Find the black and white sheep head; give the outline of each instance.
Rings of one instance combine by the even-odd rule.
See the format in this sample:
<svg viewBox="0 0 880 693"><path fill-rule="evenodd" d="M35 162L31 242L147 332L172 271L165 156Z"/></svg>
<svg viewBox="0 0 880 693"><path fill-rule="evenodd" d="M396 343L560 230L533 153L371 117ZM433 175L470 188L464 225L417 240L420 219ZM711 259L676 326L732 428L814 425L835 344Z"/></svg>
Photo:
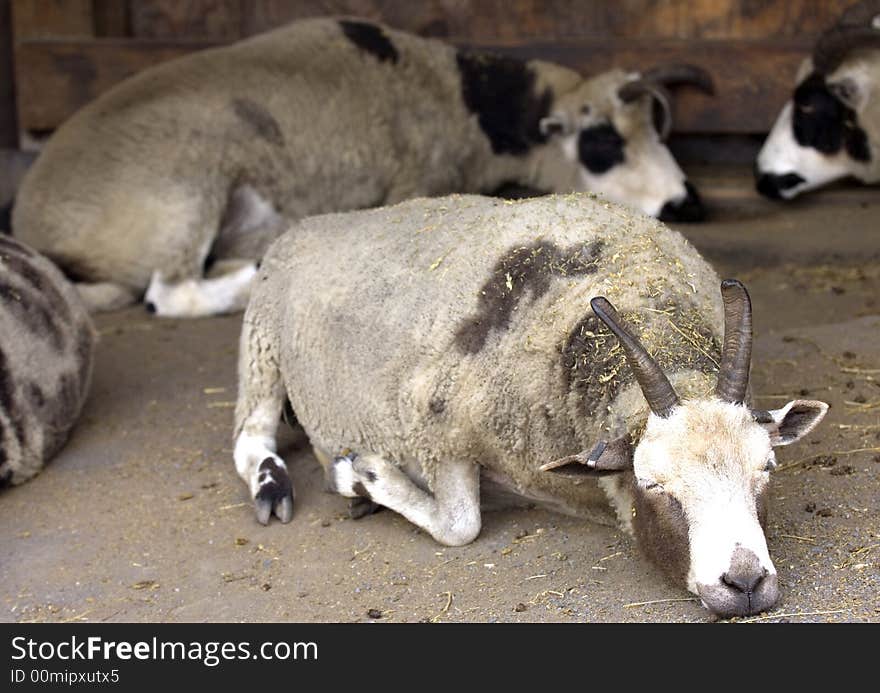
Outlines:
<svg viewBox="0 0 880 693"><path fill-rule="evenodd" d="M577 168L574 174L575 188L600 193L610 200L624 204L666 221L701 221L705 216L705 210L696 190L687 180L665 143L671 129L671 97L668 87L677 84L692 84L708 94L713 92L711 77L704 71L692 66L674 65L639 73L611 70L584 81L575 89L557 98L550 114L541 120L539 128L550 144L561 148L562 160Z"/></svg>
<svg viewBox="0 0 880 693"><path fill-rule="evenodd" d="M766 495L770 473L776 465L773 447L799 441L821 421L829 405L813 400L795 400L774 411L754 411L746 405L751 344L751 319L748 295L741 283L729 280L721 284L725 305L725 341L716 389L710 397L680 401L664 373L605 299L593 300L594 312L617 336L650 407L646 428L634 448L628 435L585 452L544 465L545 470L580 478L592 474L624 474L632 505L632 530L643 552L674 581L700 597L707 609L722 617L749 615L771 608L780 597L777 577L764 534L767 512Z"/></svg>
<svg viewBox="0 0 880 693"><path fill-rule="evenodd" d="M862 4L856 7L878 13L868 17L860 15L844 16L839 24L822 35L815 46L812 56L804 60L798 72L793 96L784 106L758 156L755 169L757 190L767 197L787 200L840 179L850 177L869 183L880 180L880 88L880 2Z"/></svg>

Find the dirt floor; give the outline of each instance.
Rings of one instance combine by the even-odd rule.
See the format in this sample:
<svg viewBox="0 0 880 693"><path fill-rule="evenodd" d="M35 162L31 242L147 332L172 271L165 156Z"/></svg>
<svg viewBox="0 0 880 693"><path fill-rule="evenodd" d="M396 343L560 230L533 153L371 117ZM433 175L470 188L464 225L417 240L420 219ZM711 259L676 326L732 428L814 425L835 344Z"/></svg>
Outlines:
<svg viewBox="0 0 880 693"><path fill-rule="evenodd" d="M623 533L536 509L486 513L480 538L464 548L443 548L396 514L385 511L355 522L347 518L347 500L322 492L322 474L301 437L290 431L282 450L298 493L295 515L290 525L259 526L232 462L231 429L239 316L189 321L152 320L141 308L98 317L101 339L92 394L70 444L37 479L0 494L0 621L706 621L710 616L691 595L666 583ZM880 190L843 188L784 206L755 198L745 177L716 177L701 181L716 221L681 228L725 276L742 277L752 292L757 326L753 381L760 406L774 407L798 396L826 399L833 408L819 429L800 445L779 449L768 537L784 596L776 611L753 620L830 621L880 621L880 195Z"/></svg>

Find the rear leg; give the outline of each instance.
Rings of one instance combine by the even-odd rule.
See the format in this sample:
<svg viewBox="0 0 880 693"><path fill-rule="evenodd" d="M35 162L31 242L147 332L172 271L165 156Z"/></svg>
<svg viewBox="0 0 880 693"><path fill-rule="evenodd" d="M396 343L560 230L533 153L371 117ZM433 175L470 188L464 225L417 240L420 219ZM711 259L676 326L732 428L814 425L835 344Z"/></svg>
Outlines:
<svg viewBox="0 0 880 693"><path fill-rule="evenodd" d="M460 546L473 541L479 533L481 526L479 495L479 467L469 462L445 462L437 471L432 495L419 487L397 466L377 455L349 453L333 460L329 473L330 483L334 491L350 498L359 497L398 512L431 535L438 542L451 546Z"/></svg>
<svg viewBox="0 0 880 693"><path fill-rule="evenodd" d="M198 268L207 267L207 271L192 277L169 281L159 272L154 273L145 296L147 309L161 316L176 317L196 317L241 311L246 307L260 259L270 244L284 229L283 219L270 203L249 185L242 185L232 191L216 237L211 247L206 249L198 259Z"/></svg>
<svg viewBox="0 0 880 693"><path fill-rule="evenodd" d="M256 517L261 524L268 524L273 512L284 524L292 520L294 493L285 462L276 453L276 432L286 395L282 384L277 351L277 341L262 331L271 328L262 321L256 326L252 321L252 316L248 313L243 324L239 362L239 391L236 409L236 438L234 457L237 472L248 486L254 502Z"/></svg>

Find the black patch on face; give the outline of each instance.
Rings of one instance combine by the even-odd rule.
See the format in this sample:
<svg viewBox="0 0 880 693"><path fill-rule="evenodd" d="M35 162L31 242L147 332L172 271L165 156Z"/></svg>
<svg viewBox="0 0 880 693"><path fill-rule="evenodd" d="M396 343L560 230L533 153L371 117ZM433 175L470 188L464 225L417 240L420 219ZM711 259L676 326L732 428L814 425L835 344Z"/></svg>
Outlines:
<svg viewBox="0 0 880 693"><path fill-rule="evenodd" d="M600 125L592 126L581 131L578 140L578 153L580 162L591 172L597 174L602 174L618 164L623 163L625 159L624 148L625 142L613 125L607 123Z"/></svg>
<svg viewBox="0 0 880 693"><path fill-rule="evenodd" d="M249 127L255 135L277 147L283 147L285 143L285 138L277 121L265 107L249 99L243 98L236 98L232 100L231 105L236 116Z"/></svg>
<svg viewBox="0 0 880 693"><path fill-rule="evenodd" d="M345 36L358 48L372 55L381 62L389 61L393 64L398 63L399 55L396 48L380 27L370 23L347 20L341 20L339 24Z"/></svg>
<svg viewBox="0 0 880 693"><path fill-rule="evenodd" d="M639 488L633 476L633 491L635 514L633 518L633 525L638 543L642 552L676 584L685 585L690 566L690 550L687 518L681 505L674 497L661 491L650 491Z"/></svg>
<svg viewBox="0 0 880 693"><path fill-rule="evenodd" d="M371 497L369 493L363 484L359 480L353 484L352 488L353 492L357 494L360 498L370 499Z"/></svg>
<svg viewBox="0 0 880 693"><path fill-rule="evenodd" d="M368 470L365 472L365 476L368 482L372 483L376 481L377 477L377 476L374 471Z"/></svg>
<svg viewBox="0 0 880 693"><path fill-rule="evenodd" d="M598 240L588 244L579 244L563 249L547 241L543 241L511 249L496 264L489 279L480 290L477 315L469 319L457 330L455 340L458 347L463 353L474 354L482 350L492 330L505 330L509 326L512 314L526 293L531 291L532 301L537 300L547 291L553 277L576 277L595 273L598 268L597 262L605 242Z"/></svg>
<svg viewBox="0 0 880 693"><path fill-rule="evenodd" d="M429 409L432 413L436 414L440 414L445 411L446 403L444 400L437 398L432 398L429 403Z"/></svg>
<svg viewBox="0 0 880 693"><path fill-rule="evenodd" d="M540 132L539 125L541 119L548 115L553 98L552 92L549 88L539 95L535 93L536 74L521 61L513 58L486 54L458 53L456 57L462 83L462 97L467 108L478 116L479 125L488 138L494 153L501 154L523 155L529 151L533 145L546 142L546 137Z"/></svg>
<svg viewBox="0 0 880 693"><path fill-rule="evenodd" d="M564 394L577 392L585 416L591 417L605 410L621 389L636 380L626 361L623 351L617 347L618 341L605 324L591 312L578 322L559 346L562 377L561 389ZM720 355L720 344L700 312L693 306L682 306L669 302L648 306L655 311L650 317L663 315L647 324L648 329L660 332L656 342L668 345L652 355L666 372L676 369L687 368L707 373L715 373ZM622 319L635 327L637 333L646 323L646 313L621 311ZM697 338L703 349L698 349L673 328L672 324L687 331L691 339Z"/></svg>
<svg viewBox="0 0 880 693"><path fill-rule="evenodd" d="M795 139L801 146L813 148L824 154L834 154L845 148L848 155L855 160L864 162L871 161L871 156L866 133L859 127L856 113L833 94L828 88L823 77L813 73L797 87L794 94L793 131Z"/></svg>

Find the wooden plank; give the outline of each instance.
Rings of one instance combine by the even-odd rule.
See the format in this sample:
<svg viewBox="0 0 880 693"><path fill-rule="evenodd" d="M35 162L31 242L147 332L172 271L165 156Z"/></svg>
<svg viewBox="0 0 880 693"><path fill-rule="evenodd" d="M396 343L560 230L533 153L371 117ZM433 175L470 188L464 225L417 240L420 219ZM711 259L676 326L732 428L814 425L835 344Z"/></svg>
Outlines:
<svg viewBox="0 0 880 693"><path fill-rule="evenodd" d="M718 93L713 99L683 88L675 105L676 130L680 132L699 133L755 133L767 131L790 93L797 67L809 50L809 42L800 39L784 41L653 41L617 41L611 40L536 42L521 44L482 44L477 47L528 59L538 57L568 65L586 74L593 74L613 66L641 70L668 62L690 62L704 66L715 76ZM123 78L149 66L214 43L185 42L129 41L108 39L88 41L27 41L16 46L16 71L19 88L18 113L21 127L30 130L42 130L56 127L78 108Z"/></svg>
<svg viewBox="0 0 880 693"><path fill-rule="evenodd" d="M287 0L248 0L242 7L244 32L248 35L267 30L287 22L308 17L345 14L359 16L422 35L443 36L455 41L472 42L599 38L658 39L692 38L749 39L813 36L833 23L842 10L852 4L853 0L650 0L461 0L440 0ZM149 3L157 0L136 0Z"/></svg>
<svg viewBox="0 0 880 693"><path fill-rule="evenodd" d="M717 87L714 99L684 88L679 91L674 104L674 122L676 131L688 133L761 133L769 130L784 102L789 98L799 64L808 54L813 41L799 39L769 41L647 40L595 40L580 42L536 42L519 45L487 45L471 46L479 50L491 50L524 59L538 58L569 66L586 75L594 74L613 67L636 70L644 70L657 65L680 62L692 63L703 67L712 75Z"/></svg>
<svg viewBox="0 0 880 693"><path fill-rule="evenodd" d="M13 83L11 10L9 0L0 0L0 148L17 146L18 132L16 123L15 98Z"/></svg>
<svg viewBox="0 0 880 693"><path fill-rule="evenodd" d="M14 36L15 42L31 39L89 37L94 36L94 22L92 0L12 0Z"/></svg>
<svg viewBox="0 0 880 693"><path fill-rule="evenodd" d="M104 38L129 36L131 32L128 10L128 3L121 0L93 0L94 28L95 36Z"/></svg>
<svg viewBox="0 0 880 693"><path fill-rule="evenodd" d="M171 42L153 41L145 42L116 39L100 39L89 41L25 41L15 46L18 117L21 129L32 131L41 131L54 129L79 108L123 79L148 67L212 45L201 42Z"/></svg>
<svg viewBox="0 0 880 693"><path fill-rule="evenodd" d="M148 38L169 39L176 38L222 40L235 40L241 37L241 27L242 3L238 0L136 0L130 3L132 35L137 38Z"/></svg>

